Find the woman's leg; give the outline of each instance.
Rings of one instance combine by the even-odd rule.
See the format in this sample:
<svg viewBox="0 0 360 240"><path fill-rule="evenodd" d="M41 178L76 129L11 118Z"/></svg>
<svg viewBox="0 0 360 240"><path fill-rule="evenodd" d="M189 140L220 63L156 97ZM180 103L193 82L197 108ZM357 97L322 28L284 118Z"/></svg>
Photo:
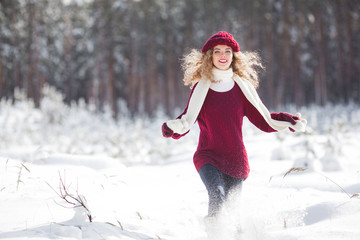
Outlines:
<svg viewBox="0 0 360 240"><path fill-rule="evenodd" d="M235 178L225 174L222 174L222 178L223 178L225 194L225 195L227 199L228 195L235 191L240 192L241 192L242 186L244 179L242 178Z"/></svg>
<svg viewBox="0 0 360 240"><path fill-rule="evenodd" d="M210 164L205 164L204 166L199 169L199 173L202 180L205 185L208 192L209 199L209 203L208 216L211 217L216 216L219 212L222 206L225 201L226 196L224 183L222 175L223 175L219 170L212 165Z"/></svg>
<svg viewBox="0 0 360 240"><path fill-rule="evenodd" d="M223 174L224 183L226 196L226 200L229 201L228 211L230 211L233 220L232 223L236 230L236 234L240 234L242 233L241 218L242 215L240 205L240 194L242 189L242 185L244 180L243 178L235 178L225 174Z"/></svg>

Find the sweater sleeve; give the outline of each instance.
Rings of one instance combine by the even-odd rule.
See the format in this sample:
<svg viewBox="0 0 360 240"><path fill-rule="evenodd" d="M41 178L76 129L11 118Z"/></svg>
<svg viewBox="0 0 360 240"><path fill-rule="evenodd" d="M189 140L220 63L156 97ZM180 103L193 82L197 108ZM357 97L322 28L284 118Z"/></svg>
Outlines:
<svg viewBox="0 0 360 240"><path fill-rule="evenodd" d="M189 97L188 100L187 104L183 112L184 113L182 113L175 119L181 119L182 116L187 113L188 108L191 96L192 96L193 92L196 87L198 83L196 83L192 89ZM182 134L174 133L172 137L172 138L177 140L189 133L190 130Z"/></svg>
<svg viewBox="0 0 360 240"><path fill-rule="evenodd" d="M276 132L276 130L271 127L266 121L260 113L248 100L245 96L246 95L243 95L244 103L244 109L245 115L253 125L254 125L259 129L265 132L269 132L268 133L272 132Z"/></svg>

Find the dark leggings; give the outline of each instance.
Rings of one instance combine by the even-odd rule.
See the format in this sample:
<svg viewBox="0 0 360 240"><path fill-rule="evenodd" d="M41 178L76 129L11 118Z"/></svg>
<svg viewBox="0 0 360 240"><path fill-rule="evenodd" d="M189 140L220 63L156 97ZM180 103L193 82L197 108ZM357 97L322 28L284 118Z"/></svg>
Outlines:
<svg viewBox="0 0 360 240"><path fill-rule="evenodd" d="M243 178L235 178L221 172L217 168L210 164L206 164L199 169L199 173L202 180L205 185L208 192L209 200L208 216L216 216L220 210L223 204L226 200L229 194L233 190L241 190L242 186Z"/></svg>

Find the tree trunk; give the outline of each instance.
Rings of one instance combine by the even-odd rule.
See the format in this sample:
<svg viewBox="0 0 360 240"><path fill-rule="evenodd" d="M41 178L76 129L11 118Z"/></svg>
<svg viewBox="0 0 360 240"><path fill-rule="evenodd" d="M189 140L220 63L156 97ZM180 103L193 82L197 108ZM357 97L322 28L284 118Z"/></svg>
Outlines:
<svg viewBox="0 0 360 240"><path fill-rule="evenodd" d="M297 15L297 26L298 36L297 43L295 47L295 49L296 63L294 63L296 67L296 73L295 73L298 77L295 82L294 87L295 89L294 94L295 102L297 106L301 106L305 103L304 100L304 93L305 89L302 84L303 77L302 79L303 72L302 72L304 68L302 67L303 63L301 59L303 52L304 36L305 16L304 9L302 4L300 4L299 11Z"/></svg>
<svg viewBox="0 0 360 240"><path fill-rule="evenodd" d="M129 63L129 68L127 84L127 100L129 108L132 113L136 112L138 104L139 98L138 100L139 92L139 83L140 81L138 73L138 65L139 63L138 58L139 52L138 50L139 46L138 25L138 21L137 16L135 10L137 6L137 2L132 2L129 8L130 20L130 31L129 36L130 34L129 43L129 57L128 55Z"/></svg>
<svg viewBox="0 0 360 240"><path fill-rule="evenodd" d="M344 59L343 38L343 23L342 4L342 0L336 0L335 13L336 17L336 21L337 43L337 69L336 67L337 84L336 89L338 89L338 94L337 99L342 99L346 98L346 91L343 84L344 76L345 71L344 70L345 62L344 64Z"/></svg>
<svg viewBox="0 0 360 240"><path fill-rule="evenodd" d="M326 42L326 38L324 30L324 26L322 12L320 9L316 13L315 17L316 33L316 42L317 46L316 57L317 61L315 73L315 95L316 103L319 105L324 105L327 101L327 94L326 75L326 71L325 52L324 48L325 48L327 44Z"/></svg>
<svg viewBox="0 0 360 240"><path fill-rule="evenodd" d="M65 96L65 101L69 103L73 100L75 96L73 95L75 88L72 77L72 60L73 62L72 55L72 47L73 43L72 32L72 25L71 20L68 13L64 13L63 15L63 19L65 23L65 29L63 46L65 57L65 83L66 81L65 88L66 93Z"/></svg>
<svg viewBox="0 0 360 240"><path fill-rule="evenodd" d="M0 99L5 96L4 85L3 71L2 56L0 53ZM0 46L0 51L1 49L1 44Z"/></svg>
<svg viewBox="0 0 360 240"><path fill-rule="evenodd" d="M147 47L146 56L146 60L144 84L144 98L145 110L147 114L151 114L154 111L156 102L157 89L156 85L158 80L156 74L156 55L154 35L153 33L154 31L153 27L155 23L154 18L154 12L150 5L150 7L146 13L146 32L147 42L146 49Z"/></svg>
<svg viewBox="0 0 360 240"><path fill-rule="evenodd" d="M34 1L29 0L27 4L28 10L28 30L27 49L28 55L27 84L27 91L28 97L33 99L36 107L38 107L40 103L40 95L39 90L40 92L38 81L38 52L36 40L37 34L37 2L32 2Z"/></svg>
<svg viewBox="0 0 360 240"><path fill-rule="evenodd" d="M354 50L352 46L353 37L352 24L352 16L351 11L352 13L351 5L351 1L347 0L345 6L344 5L345 11L346 13L350 13L351 14L347 14L345 21L344 42L346 51L345 68L345 74L346 96L348 101L353 100L352 95L353 97L354 87L356 87L352 84L354 76L354 65L355 61L354 54Z"/></svg>
<svg viewBox="0 0 360 240"><path fill-rule="evenodd" d="M274 36L272 20L272 13L271 15L272 7L268 2L267 6L266 15L264 19L265 20L264 24L265 32L264 40L265 39L265 51L266 73L266 87L267 85L266 94L266 98L269 106L273 107L274 105L274 101L273 96L275 95L274 92L275 87L274 86L274 66L273 62L274 56L273 57L274 49Z"/></svg>
<svg viewBox="0 0 360 240"><path fill-rule="evenodd" d="M12 6L11 19L11 20L12 40L11 40L13 48L12 51L13 66L14 71L12 76L14 80L14 88L17 87L21 89L23 88L23 86L21 78L20 61L19 57L16 53L19 47L18 33L15 27L16 23L16 11L14 6ZM10 89L13 91L14 91L14 89Z"/></svg>
<svg viewBox="0 0 360 240"><path fill-rule="evenodd" d="M289 1L285 1L283 7L283 25L282 32L280 38L280 44L279 48L281 52L280 57L279 76L277 87L275 102L275 108L283 104L283 100L286 100L285 90L287 82L291 80L289 76L290 49L290 40L291 42L290 33L290 20L289 5Z"/></svg>
<svg viewBox="0 0 360 240"><path fill-rule="evenodd" d="M107 22L106 26L107 30L106 39L107 37L107 43L105 47L107 50L107 95L107 102L110 106L112 113L113 117L116 118L117 116L117 106L116 102L117 98L116 92L115 75L115 62L114 55L115 51L114 36L113 30L114 26L113 14L111 10L111 8L113 5L113 0L109 2L106 4L110 4L105 8L103 13L103 17L108 19Z"/></svg>

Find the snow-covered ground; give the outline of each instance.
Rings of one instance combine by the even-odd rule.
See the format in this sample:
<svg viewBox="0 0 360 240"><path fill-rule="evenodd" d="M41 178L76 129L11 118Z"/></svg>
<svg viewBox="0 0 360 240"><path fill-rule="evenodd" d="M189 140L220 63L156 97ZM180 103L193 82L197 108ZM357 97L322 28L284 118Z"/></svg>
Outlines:
<svg viewBox="0 0 360 240"><path fill-rule="evenodd" d="M14 105L4 100L0 102L0 239L139 239L183 239L195 240L206 239L204 220L207 210L207 193L192 163L192 156L196 148L198 133L196 125L187 136L178 141L162 138L160 130L161 123L168 118L160 114L154 119L142 118L130 119L124 110L119 121L113 121L109 114L98 114L89 106L82 104L67 107L63 105L61 96L49 88L40 109L36 109L18 93L18 102ZM245 121L244 137L251 165L251 175L245 182L241 197L235 197L228 203L220 222L224 229L221 239L300 240L360 239L360 197L355 194L360 193L360 110L355 105L341 106L313 107L299 110L309 123L307 133L282 132L270 134L262 133ZM89 211L82 207L74 207L70 202L77 202L72 197L82 201ZM242 232L235 234L235 225L241 225ZM288 172L294 166L298 171ZM59 194L64 196L70 203L61 198ZM288 111L297 112L289 106Z"/></svg>

